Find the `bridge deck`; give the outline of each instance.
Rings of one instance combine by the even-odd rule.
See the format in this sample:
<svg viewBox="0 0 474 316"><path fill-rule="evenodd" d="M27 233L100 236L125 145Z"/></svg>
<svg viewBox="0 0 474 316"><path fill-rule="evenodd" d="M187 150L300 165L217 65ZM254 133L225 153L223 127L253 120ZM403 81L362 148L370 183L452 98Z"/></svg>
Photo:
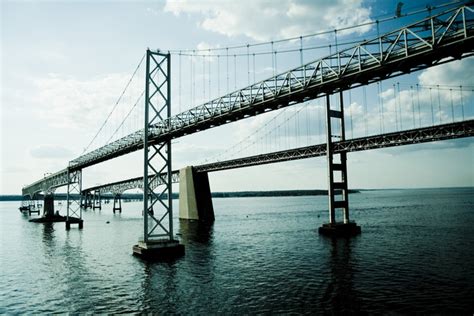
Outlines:
<svg viewBox="0 0 474 316"><path fill-rule="evenodd" d="M317 98L323 95L386 79L447 62L446 58L461 58L474 53L474 10L465 5L422 20L415 23L327 56L215 99L158 123L149 133L149 141L157 143L239 120L265 112ZM143 129L70 161L70 169L81 169L143 148Z"/></svg>
<svg viewBox="0 0 474 316"><path fill-rule="evenodd" d="M149 131L149 139L153 144L260 114L264 112L299 103L338 91L350 89L356 86L364 85L433 66L459 58L474 55L474 10L468 6L462 5L385 34L373 39L365 41L348 48L233 92L162 121ZM23 193L28 194L67 183L67 173L87 167L143 148L144 131L140 130L77 158L71 161L66 169L23 188Z"/></svg>
<svg viewBox="0 0 474 316"><path fill-rule="evenodd" d="M459 122L384 134L366 137L357 138L334 143L336 152L352 152L399 146L451 139L454 139L474 136L474 120ZM230 160L195 166L196 171L201 172L211 172L252 166L302 159L317 157L326 155L326 143L316 145L263 154ZM137 188L142 188L143 184L143 176L130 179L106 184L89 188L82 192L92 192L97 189L106 192L121 193L127 190ZM179 182L179 170L173 171L173 183ZM157 186L163 183L157 177L155 185Z"/></svg>

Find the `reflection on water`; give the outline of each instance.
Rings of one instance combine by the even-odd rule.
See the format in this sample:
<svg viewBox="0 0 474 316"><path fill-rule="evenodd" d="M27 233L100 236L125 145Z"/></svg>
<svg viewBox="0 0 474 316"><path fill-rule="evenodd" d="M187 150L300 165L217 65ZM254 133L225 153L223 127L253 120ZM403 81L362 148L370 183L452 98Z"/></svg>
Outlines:
<svg viewBox="0 0 474 316"><path fill-rule="evenodd" d="M84 211L85 229L65 230L64 223L32 224L17 211L17 203L0 203L0 314L89 313L223 314L288 313L325 313L329 314L362 313L431 313L470 314L474 308L474 271L471 266L474 261L474 188L463 189L396 191L371 191L351 196L352 216L363 228L363 234L353 239L332 239L319 236L316 230L327 217L327 197L307 197L214 199L216 221L212 225L175 219L178 237L186 247L185 256L172 261L151 263L132 256L132 247L143 232L143 219L140 214L142 205L138 203L127 203L122 214L113 214L111 204L105 206L101 212Z"/></svg>
<svg viewBox="0 0 474 316"><path fill-rule="evenodd" d="M45 223L42 225L43 229L43 233L42 237L43 243L48 247L46 248L50 248L54 247L55 243L54 242L55 235L54 234L54 224L52 223Z"/></svg>
<svg viewBox="0 0 474 316"><path fill-rule="evenodd" d="M213 229L214 223L206 223L198 221L180 220L179 231L181 239L184 244L193 243L198 243L208 245L210 246L212 244L213 234Z"/></svg>
<svg viewBox="0 0 474 316"><path fill-rule="evenodd" d="M328 264L331 273L323 295L321 304L324 311L339 314L355 313L359 314L363 312L360 301L354 287L354 270L357 266L357 262L352 253L352 248L357 246L358 237L352 238L324 238L327 242L330 253L328 257Z"/></svg>

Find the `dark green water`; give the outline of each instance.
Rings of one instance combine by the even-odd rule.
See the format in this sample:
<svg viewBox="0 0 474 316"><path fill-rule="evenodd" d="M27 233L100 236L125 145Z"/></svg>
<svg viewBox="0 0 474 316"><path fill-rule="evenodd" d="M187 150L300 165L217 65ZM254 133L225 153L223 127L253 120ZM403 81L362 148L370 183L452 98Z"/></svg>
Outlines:
<svg viewBox="0 0 474 316"><path fill-rule="evenodd" d="M351 195L352 216L362 227L362 235L349 240L332 240L318 236L316 229L327 220L327 197L214 198L216 221L212 227L175 220L175 226L186 249L186 256L172 262L162 263L146 263L132 256L132 245L136 243L142 231L141 205L137 203L124 203L124 213L113 215L110 203L101 211L86 211L84 229L66 231L64 222L48 225L31 223L18 210L19 202L4 202L0 204L0 314L65 312L84 313L146 312L190 314L309 313L417 313L428 314L451 313L472 315L474 310L474 188L451 189L369 191Z"/></svg>

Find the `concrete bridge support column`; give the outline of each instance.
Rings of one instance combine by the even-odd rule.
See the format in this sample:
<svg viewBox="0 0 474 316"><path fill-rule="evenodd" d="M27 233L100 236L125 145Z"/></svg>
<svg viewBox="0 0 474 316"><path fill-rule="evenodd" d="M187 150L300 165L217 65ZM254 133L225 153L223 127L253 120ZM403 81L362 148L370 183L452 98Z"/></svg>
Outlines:
<svg viewBox="0 0 474 316"><path fill-rule="evenodd" d="M93 210L97 209L101 210L101 195L99 190L95 190L94 192L93 199Z"/></svg>
<svg viewBox="0 0 474 316"><path fill-rule="evenodd" d="M341 235L346 236L350 236L360 234L361 230L355 223L349 221L349 209L348 188L346 156L346 151L338 154L334 153L334 142L345 141L344 111L343 98L343 91L339 91L339 109L331 108L330 101L330 95L326 95L326 99L327 147L328 177L329 218L329 223L319 228L319 233L324 235L337 236ZM343 222L336 222L336 209L342 210L343 214Z"/></svg>
<svg viewBox="0 0 474 316"><path fill-rule="evenodd" d="M89 192L87 192L86 197L85 207L86 209L88 208L92 208L92 194Z"/></svg>
<svg viewBox="0 0 474 316"><path fill-rule="evenodd" d="M30 205L28 211L29 215L34 214L32 213L40 214L39 208L38 204L36 200L36 197L32 197L34 198L30 201Z"/></svg>
<svg viewBox="0 0 474 316"><path fill-rule="evenodd" d="M116 213L114 212L119 211L119 213L122 213L121 198L121 194L117 194L114 196L113 213Z"/></svg>
<svg viewBox="0 0 474 316"><path fill-rule="evenodd" d="M215 220L208 175L207 173L197 173L191 165L180 170L179 199L179 219L197 220L207 222L212 222Z"/></svg>
<svg viewBox="0 0 474 316"><path fill-rule="evenodd" d="M87 208L87 193L81 193L80 198L80 207L84 209Z"/></svg>
<svg viewBox="0 0 474 316"><path fill-rule="evenodd" d="M54 217L55 216L54 207L54 195L52 194L46 194L44 195L43 208L43 217L50 218Z"/></svg>

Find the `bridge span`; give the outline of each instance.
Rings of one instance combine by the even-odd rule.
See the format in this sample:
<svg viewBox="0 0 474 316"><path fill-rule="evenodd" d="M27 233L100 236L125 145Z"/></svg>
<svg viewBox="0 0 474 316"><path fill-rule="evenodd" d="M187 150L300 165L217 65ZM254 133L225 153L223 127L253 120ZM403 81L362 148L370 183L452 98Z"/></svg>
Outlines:
<svg viewBox="0 0 474 316"><path fill-rule="evenodd" d="M470 137L474 136L474 120L463 121L452 123L383 134L366 137L362 137L334 143L334 153L363 151L438 141ZM325 156L327 155L327 143L317 144L318 145L307 146L276 152L262 154L206 164L192 166L193 170L198 173L206 173L233 169L275 163L303 159ZM100 203L101 195L109 193L114 195L114 205L113 210L121 210L120 198L125 191L133 189L143 189L143 176L123 180L104 184L83 189L82 194L85 200L83 206L92 208L98 203ZM172 173L172 183L180 183L180 170L174 170ZM164 184L160 177L156 177L152 185L154 189ZM182 203L188 203L186 200ZM206 198L210 199L210 195Z"/></svg>
<svg viewBox="0 0 474 316"><path fill-rule="evenodd" d="M199 183L206 187L207 176L193 181L193 177L212 171L308 157L327 155L329 196L329 222L320 229L320 233L337 234L360 234L360 228L349 220L349 209L346 160L348 152L402 145L413 143L472 136L472 120L427 128L346 140L345 132L343 91L373 83L474 55L474 9L468 5L460 4L455 7L429 16L416 22L341 50L232 92L176 115L171 115L171 56L169 52L146 50L144 128L89 152L69 162L67 167L23 188L23 195L33 198L38 192L50 193L60 186L67 186L67 205L66 228L77 222L82 228L82 210L80 197L82 192L82 169L144 148L143 178L134 180L142 183L144 198L144 240L134 247L134 253L143 256L158 254L182 253L184 249L175 239L172 217L172 183L177 181L176 173L172 168L172 151L171 140L180 137L317 98L326 98L326 143L307 147L198 166L194 170L180 171L180 183L186 182L183 195L195 195L198 200L202 194ZM343 210L343 223L336 222L335 209ZM330 97L333 93L339 96L339 104L330 104Z"/></svg>

